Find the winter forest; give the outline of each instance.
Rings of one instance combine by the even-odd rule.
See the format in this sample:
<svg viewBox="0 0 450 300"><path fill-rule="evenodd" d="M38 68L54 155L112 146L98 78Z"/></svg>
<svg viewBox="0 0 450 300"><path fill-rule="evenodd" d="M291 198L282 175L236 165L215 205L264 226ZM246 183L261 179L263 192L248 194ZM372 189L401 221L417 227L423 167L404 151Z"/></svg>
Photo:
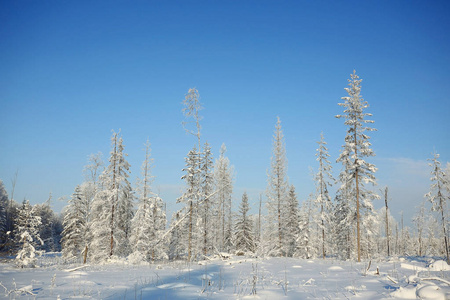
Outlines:
<svg viewBox="0 0 450 300"><path fill-rule="evenodd" d="M180 177L185 183L184 192L176 199L162 199L152 186L153 179L152 166L158 160L151 155L151 141L146 142L139 179L132 185L124 138L119 131L112 131L109 154L105 162L100 153L90 155L88 164L83 169L86 180L75 187L66 207L59 216L50 208L51 194L47 202L33 206L25 199L21 204L14 200L14 185L9 197L4 184L0 182L0 205L1 221L0 244L2 252L10 254L17 268L26 269L38 266L39 255L51 252L61 252L58 265L104 265L122 263L133 265L164 264L172 262L194 263L215 258L226 259L231 256L252 258L285 257L310 260L316 259L360 262L385 259L391 257L436 257L449 262L449 211L447 207L450 194L449 166L441 166L438 152L429 157L430 175L430 188L412 221L414 228L404 226L404 220L395 220L389 209L389 187L376 187L376 166L369 161L375 154L371 147L370 133L376 130L368 102L363 99L361 92L362 81L354 71L351 75L340 103L342 114L335 116L343 121L347 129L343 134L339 158L331 158L327 151L326 132L317 137L316 165L311 175L316 187L307 199L298 199L295 186L289 184L287 158L281 118L277 116L273 135L272 156L268 165L266 194L259 199L259 213L250 215L249 200L246 193L239 195L240 203L232 203L234 172L233 164L227 157L226 144L214 151L219 153L214 159L213 150L202 136L202 105L199 92L194 88L189 89L182 103L183 128L192 138L192 149L186 154L184 166L180 166ZM182 208L167 217L165 201L176 201ZM376 198L386 203L381 210L375 210L373 204Z"/></svg>

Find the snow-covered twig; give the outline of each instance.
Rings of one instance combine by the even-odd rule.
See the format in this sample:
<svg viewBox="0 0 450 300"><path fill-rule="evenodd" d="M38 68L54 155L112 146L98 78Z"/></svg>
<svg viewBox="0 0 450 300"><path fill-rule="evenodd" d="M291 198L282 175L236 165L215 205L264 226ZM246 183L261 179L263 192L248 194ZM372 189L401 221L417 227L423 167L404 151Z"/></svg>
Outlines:
<svg viewBox="0 0 450 300"><path fill-rule="evenodd" d="M90 266L88 265L84 265L70 269L67 269L63 271L70 272L77 271L77 270Z"/></svg>
<svg viewBox="0 0 450 300"><path fill-rule="evenodd" d="M34 296L36 296L36 294L32 293L32 286L26 286L22 288L18 289L8 290L0 281L0 286L2 286L5 290L5 295L9 296L12 294L20 295L24 294L28 294Z"/></svg>
<svg viewBox="0 0 450 300"><path fill-rule="evenodd" d="M388 275L387 274L387 279L388 279L394 283L394 284L398 284L398 282L393 279Z"/></svg>

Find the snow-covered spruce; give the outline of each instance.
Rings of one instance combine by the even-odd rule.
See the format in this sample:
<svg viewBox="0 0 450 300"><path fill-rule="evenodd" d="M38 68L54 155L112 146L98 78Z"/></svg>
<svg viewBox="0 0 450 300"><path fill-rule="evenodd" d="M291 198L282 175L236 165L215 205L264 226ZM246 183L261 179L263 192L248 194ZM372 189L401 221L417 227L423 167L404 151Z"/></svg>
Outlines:
<svg viewBox="0 0 450 300"><path fill-rule="evenodd" d="M66 208L64 214L64 219L63 223L64 229L62 233L62 257L70 261L80 259L82 251L85 250L87 243L87 223L88 207L86 207L85 196L82 194L80 186L77 186L69 202L69 204Z"/></svg>
<svg viewBox="0 0 450 300"><path fill-rule="evenodd" d="M37 246L45 244L39 236L39 228L41 224L41 217L36 215L36 209L30 205L28 200L24 200L24 201L18 212L18 216L15 223L15 230L16 244L19 248L15 260L18 267L35 267L36 259L36 255L39 255L43 252L35 250Z"/></svg>
<svg viewBox="0 0 450 300"><path fill-rule="evenodd" d="M439 217L441 220L442 230L442 234L444 241L444 252L447 258L447 263L450 263L449 251L448 232L448 220L447 201L450 196L450 181L445 172L442 168L439 160L439 154L434 152L433 158L428 160L431 162L429 164L432 169L431 174L433 176L429 179L433 182L430 187L430 190L425 196L431 204L431 210L439 213Z"/></svg>
<svg viewBox="0 0 450 300"><path fill-rule="evenodd" d="M267 197L268 216L265 228L265 236L267 249L262 251L272 256L285 256L287 249L287 244L285 238L285 222L288 184L287 179L287 163L284 138L281 125L281 121L278 116L273 139L273 154L271 158L271 165L270 170L268 173L268 181L266 193Z"/></svg>
<svg viewBox="0 0 450 300"><path fill-rule="evenodd" d="M315 180L317 189L317 196L315 200L316 207L319 207L319 227L321 231L321 247L322 257L325 258L329 241L329 237L328 236L332 228L330 217L333 208L330 196L328 190L331 186L334 179L331 173L332 169L330 161L327 159L330 157L323 134L322 132L319 140L317 150L316 159L319 163L319 167L315 176Z"/></svg>
<svg viewBox="0 0 450 300"><path fill-rule="evenodd" d="M229 160L225 155L227 150L225 144L222 144L220 151L220 155L218 159L216 159L214 167L214 182L216 194L213 198L214 213L216 217L214 219L214 226L213 226L215 241L214 245L218 250L223 251L230 252L233 246L232 235L232 215L231 208L232 204L233 182L233 175L234 169Z"/></svg>
<svg viewBox="0 0 450 300"><path fill-rule="evenodd" d="M138 208L131 222L132 226L130 240L130 244L132 252L128 259L134 263L138 263L146 261L158 261L168 259L168 248L166 240L162 240L162 236L165 231L166 223L166 217L164 209L164 204L161 198L152 192L151 185L154 177L151 173L151 164L153 160L150 156L150 144L148 140L145 146L145 159L141 168L141 178L138 179L136 191L138 196Z"/></svg>
<svg viewBox="0 0 450 300"><path fill-rule="evenodd" d="M246 192L244 192L239 208L239 214L236 221L234 233L235 238L234 243L237 252L241 253L254 252L255 248L254 235L252 229L252 224L248 214L249 209L248 197Z"/></svg>
<svg viewBox="0 0 450 300"><path fill-rule="evenodd" d="M369 107L368 103L361 97L361 81L354 71L349 80L349 87L345 89L349 96L342 97L343 103L338 103L338 105L344 108L343 114L335 117L345 119L344 124L348 127L345 139L345 145L337 161L343 163L345 172L339 179L343 180L342 185L345 191L341 196L345 198L341 201L349 201L349 199L355 199L356 223L356 244L357 260L360 261L362 255L367 256L370 249L365 249L365 253L361 253L362 244L369 245L370 242L361 241L361 238L371 238L371 229L373 225L373 209L372 200L380 197L364 186L368 184L376 185L376 180L374 174L377 169L374 165L364 160L365 157L370 157L375 155L371 147L370 138L366 132L377 130L368 126L375 121L365 119L373 115L364 111ZM364 232L368 232L369 234L361 236L361 227L363 227ZM348 183L354 179L354 190Z"/></svg>
<svg viewBox="0 0 450 300"><path fill-rule="evenodd" d="M123 141L118 132L113 132L111 139L111 148L109 164L100 177L101 185L102 189L97 192L92 204L92 218L90 226L92 237L89 253L91 259L98 262L105 261L113 256L125 256L129 254L129 237L132 217L133 197L131 186L128 180L130 164L125 160Z"/></svg>

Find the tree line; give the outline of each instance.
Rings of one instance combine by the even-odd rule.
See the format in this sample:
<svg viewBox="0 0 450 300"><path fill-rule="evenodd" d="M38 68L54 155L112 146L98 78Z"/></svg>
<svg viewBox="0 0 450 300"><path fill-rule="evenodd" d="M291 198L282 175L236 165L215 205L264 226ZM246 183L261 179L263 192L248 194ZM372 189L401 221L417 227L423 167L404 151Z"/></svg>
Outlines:
<svg viewBox="0 0 450 300"><path fill-rule="evenodd" d="M62 251L62 257L67 261L102 263L125 258L134 263L184 259L190 261L227 253L307 258L328 257L357 260L388 255L432 255L449 257L447 204L450 194L450 184L447 176L449 169L442 168L437 152L429 161L432 168L430 189L413 220L415 228L403 227L403 216L400 224L390 215L388 188L383 189L385 207L378 211L374 209L373 200L381 198L375 191L377 167L369 161L375 154L371 147L369 132L374 132L372 114L367 112L368 104L361 96L361 80L354 70L345 89L347 94L338 105L343 108L343 113L335 117L343 120L347 129L337 162L341 167L338 177L334 178L326 141L322 132L316 150L317 169L313 177L316 187L307 199L299 203L294 186L288 182L285 142L280 118L277 117L273 138L273 146L264 203L259 198L259 213L251 215L247 193L242 195L237 212L233 210L234 169L226 155L226 146L222 144L219 157L214 161L211 147L202 138L200 95L196 89L189 89L183 102L184 129L195 138L194 147L187 153L181 179L185 182L184 193L175 201L183 206L167 220L165 202L152 188L152 159L149 140L145 145L145 153L139 178L134 186L129 182L130 168L121 133L112 131L111 148L107 164L103 162L101 153L91 155L84 169L85 181L76 187L61 216L56 216L51 210L49 200L45 204L32 206L25 200L21 206L9 198L1 181L0 188L0 236L2 250L16 253L19 266L30 266L35 262L34 251ZM334 196L329 192L332 186L337 187Z"/></svg>

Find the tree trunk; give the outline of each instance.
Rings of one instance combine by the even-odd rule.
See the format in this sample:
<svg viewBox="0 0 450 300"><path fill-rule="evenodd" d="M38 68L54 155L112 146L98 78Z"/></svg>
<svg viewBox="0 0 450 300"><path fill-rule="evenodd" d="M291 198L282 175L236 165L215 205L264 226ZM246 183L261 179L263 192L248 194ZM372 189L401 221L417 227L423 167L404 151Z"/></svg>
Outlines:
<svg viewBox="0 0 450 300"><path fill-rule="evenodd" d="M258 242L260 245L261 241L261 211L262 201L262 197L260 193L259 201L260 199L259 203L259 207L258 224Z"/></svg>
<svg viewBox="0 0 450 300"><path fill-rule="evenodd" d="M356 200L357 228L357 252L358 262L362 261L361 260L360 238L360 211L359 194L359 190L358 173L358 169L356 169L356 177Z"/></svg>
<svg viewBox="0 0 450 300"><path fill-rule="evenodd" d="M84 252L83 264L86 264L87 259L88 247L86 244Z"/></svg>
<svg viewBox="0 0 450 300"><path fill-rule="evenodd" d="M385 223L387 243L387 254L388 258L390 256L389 233L388 208L388 187L386 187L385 190L385 210L386 216Z"/></svg>
<svg viewBox="0 0 450 300"><path fill-rule="evenodd" d="M189 220L189 229L188 246L188 262L192 261L191 260L191 255L192 251L191 247L192 237L192 228L193 230L192 222L193 208L192 199L190 202L190 210L189 215L190 213Z"/></svg>
<svg viewBox="0 0 450 300"><path fill-rule="evenodd" d="M111 229L110 236L110 258L113 254L114 236L113 237L114 231L114 213L115 207L113 203L112 208L111 221L110 225Z"/></svg>
<svg viewBox="0 0 450 300"><path fill-rule="evenodd" d="M207 253L207 222L208 204L206 199L205 201L205 205L204 222L204 242L203 253L206 257Z"/></svg>
<svg viewBox="0 0 450 300"><path fill-rule="evenodd" d="M447 263L450 264L449 250L448 245L447 235L445 225L446 225L444 213L444 207L441 193L440 192L440 187L438 184L439 191L438 191L440 198L440 206L442 223L444 238L445 249L447 258Z"/></svg>
<svg viewBox="0 0 450 300"><path fill-rule="evenodd" d="M279 199L278 206L278 229L279 245L280 257L282 254L282 239L281 234L282 230L281 225L281 204Z"/></svg>

